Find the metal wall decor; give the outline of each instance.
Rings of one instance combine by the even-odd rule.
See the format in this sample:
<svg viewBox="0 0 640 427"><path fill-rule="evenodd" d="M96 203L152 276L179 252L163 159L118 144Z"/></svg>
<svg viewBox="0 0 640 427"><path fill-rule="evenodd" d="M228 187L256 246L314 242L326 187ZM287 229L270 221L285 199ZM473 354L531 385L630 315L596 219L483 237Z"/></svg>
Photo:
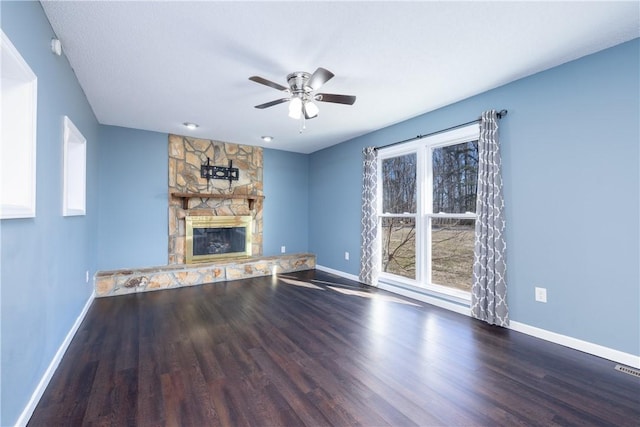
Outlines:
<svg viewBox="0 0 640 427"><path fill-rule="evenodd" d="M207 157L207 163L202 165L201 166L201 178L206 178L208 183L212 179L221 179L229 181L229 187L231 190L232 181L237 181L239 178L239 168L233 168L233 164L232 160L229 160L229 167L217 166L211 165L210 158Z"/></svg>

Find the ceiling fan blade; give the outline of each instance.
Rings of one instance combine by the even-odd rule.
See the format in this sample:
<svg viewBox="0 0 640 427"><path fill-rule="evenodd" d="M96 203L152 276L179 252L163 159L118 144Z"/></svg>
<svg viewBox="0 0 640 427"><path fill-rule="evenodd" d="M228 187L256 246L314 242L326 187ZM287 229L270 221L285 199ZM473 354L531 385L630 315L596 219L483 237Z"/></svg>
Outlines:
<svg viewBox="0 0 640 427"><path fill-rule="evenodd" d="M319 67L311 76L308 81L307 86L309 86L313 91L317 90L325 83L329 80L334 77L333 73L321 67Z"/></svg>
<svg viewBox="0 0 640 427"><path fill-rule="evenodd" d="M319 93L314 96L314 99L318 101L335 103L351 105L355 104L356 96L346 95L335 94Z"/></svg>
<svg viewBox="0 0 640 427"><path fill-rule="evenodd" d="M278 90L285 91L289 90L290 89L286 87L279 84L263 78L258 76L253 76L248 79L257 83L265 85Z"/></svg>
<svg viewBox="0 0 640 427"><path fill-rule="evenodd" d="M290 98L284 98L276 100L273 101L258 105L255 106L255 108L260 109L268 108L269 107L286 102L290 101Z"/></svg>

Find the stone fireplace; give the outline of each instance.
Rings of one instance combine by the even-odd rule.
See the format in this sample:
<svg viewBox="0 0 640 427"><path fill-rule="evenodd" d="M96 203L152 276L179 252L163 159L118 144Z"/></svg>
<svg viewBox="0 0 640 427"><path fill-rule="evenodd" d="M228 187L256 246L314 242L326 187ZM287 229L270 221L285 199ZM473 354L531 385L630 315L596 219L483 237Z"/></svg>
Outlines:
<svg viewBox="0 0 640 427"><path fill-rule="evenodd" d="M168 182L169 202L168 206L169 226L168 265L130 269L98 272L95 278L95 289L97 297L102 297L152 291L270 275L276 273L315 269L315 255L306 253L263 257L262 243L263 211L263 153L261 148L174 135L169 135L169 173ZM230 160L239 172L238 180L230 181L201 178L200 173L201 165L207 164L207 157L211 166L228 166ZM244 251L239 250L242 246L242 233L244 229ZM202 237L202 241L194 245L193 240Z"/></svg>
<svg viewBox="0 0 640 427"><path fill-rule="evenodd" d="M250 233L249 238L250 248L246 248L244 256L262 256L262 197L263 155L262 148L175 135L169 135L169 175L168 179L169 203L169 237L168 264L184 264L195 260L187 261L187 218L212 217L250 217ZM200 168L209 161L213 165L227 166L230 160L239 171L239 180L231 181L201 178ZM196 259L200 261L205 261L204 257Z"/></svg>

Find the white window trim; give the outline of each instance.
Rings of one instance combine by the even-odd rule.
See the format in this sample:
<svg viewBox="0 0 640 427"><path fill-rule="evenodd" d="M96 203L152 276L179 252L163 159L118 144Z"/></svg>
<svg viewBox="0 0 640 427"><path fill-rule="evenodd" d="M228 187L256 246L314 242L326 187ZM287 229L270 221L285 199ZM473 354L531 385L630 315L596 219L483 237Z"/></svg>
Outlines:
<svg viewBox="0 0 640 427"><path fill-rule="evenodd" d="M87 140L68 117L64 115L63 124L63 135L64 163L63 216L80 216L86 214L86 146Z"/></svg>
<svg viewBox="0 0 640 427"><path fill-rule="evenodd" d="M36 217L36 150L37 110L37 76L32 70L4 32L0 29L0 51L2 66L1 82L2 90L2 114L0 120L1 135L0 152L0 214L1 219Z"/></svg>
<svg viewBox="0 0 640 427"><path fill-rule="evenodd" d="M417 139L378 150L378 183L382 183L382 160L390 158L415 153L417 157L417 164L416 179L418 183L417 202L417 212L413 214L388 214L382 213L378 215L379 226L377 230L381 230L381 217L414 217L416 224L416 280L380 271L379 280L384 283L425 291L452 301L469 303L470 299L470 293L453 288L433 283L427 283L430 277L430 249L425 234L431 218L463 218L476 219L476 213L449 214L432 212L432 196L431 191L424 191L425 187L431 190L432 178L430 166L432 149L479 140L479 122L423 138ZM382 185L377 185L378 212L382 212ZM378 239L378 253L382 254L382 241Z"/></svg>

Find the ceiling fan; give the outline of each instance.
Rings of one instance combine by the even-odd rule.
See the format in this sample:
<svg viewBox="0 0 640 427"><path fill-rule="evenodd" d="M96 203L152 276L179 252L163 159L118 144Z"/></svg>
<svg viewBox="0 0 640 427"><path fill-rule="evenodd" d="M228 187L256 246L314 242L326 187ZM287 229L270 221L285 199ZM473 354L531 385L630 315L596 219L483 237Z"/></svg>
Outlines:
<svg viewBox="0 0 640 427"><path fill-rule="evenodd" d="M356 99L356 96L324 93L315 93L321 86L334 77L333 73L321 67L320 67L312 74L299 71L288 74L287 79L288 87L279 84L258 76L249 77L250 80L290 94L289 97L279 99L255 106L255 108L262 109L290 101L289 108L289 116L295 119L303 118L310 119L318 115L319 110L314 101L353 105Z"/></svg>

